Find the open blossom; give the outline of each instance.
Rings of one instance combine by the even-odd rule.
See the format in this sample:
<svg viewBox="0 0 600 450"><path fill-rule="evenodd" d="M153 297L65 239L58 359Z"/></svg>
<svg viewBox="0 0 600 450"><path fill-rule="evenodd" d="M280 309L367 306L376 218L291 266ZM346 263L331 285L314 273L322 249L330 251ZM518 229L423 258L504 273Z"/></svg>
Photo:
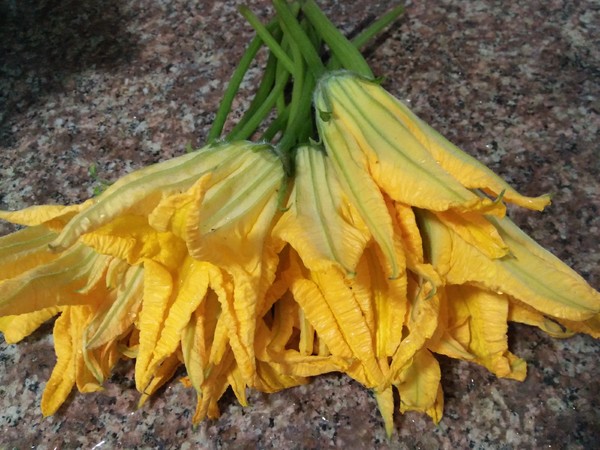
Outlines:
<svg viewBox="0 0 600 450"><path fill-rule="evenodd" d="M453 145L372 80L346 70L320 74L339 63L371 72L352 44L334 29L312 1L289 5L279 0L273 2L278 18L253 40L240 66L244 71L263 39L272 51L261 83L247 113L233 129L229 139L131 173L118 180L98 196L76 206L43 205L12 212L0 211L0 218L26 227L0 239L0 330L8 343L18 342L56 315L53 334L57 361L41 399L42 414L54 414L75 386L80 392L98 391L120 359L135 359L135 382L141 405L183 365L187 374L180 380L198 393L193 423L219 416L218 401L229 387L244 407L247 387L269 393L306 383L311 376L341 371L373 391L388 434L392 434L396 393L399 397L399 411L421 411L440 422L444 403L438 354L478 363L498 376L524 380L527 364L508 350L508 321L536 326L553 336L564 337L579 332L600 338L600 293L506 218L505 202L540 211L550 202L549 196L525 197L482 164ZM218 136L243 73L236 71L209 136ZM264 130L264 139L278 139L278 146L241 140L259 131L269 115L275 118ZM314 42L325 41L334 59L325 64ZM302 25L295 18L305 14Z"/></svg>
<svg viewBox="0 0 600 450"><path fill-rule="evenodd" d="M398 219L391 203L377 187L369 191L370 182L365 187L358 178L352 185L337 173L333 158L314 145L300 147L297 152L295 182L288 201L288 207L273 229L273 235L289 244L289 268L283 277L307 324L300 331L300 342L306 347L315 349L318 356L330 356L331 370L342 371L373 390L385 420L388 431L392 429L393 399L392 386L396 386L402 397L402 410L419 409L439 420L443 401L440 384L440 370L437 362L425 345L436 329L438 301L435 290L440 281L432 267L425 263L422 252L413 252L414 239L418 237L416 221L407 214ZM429 383L423 384L424 372L430 373Z"/></svg>
<svg viewBox="0 0 600 450"><path fill-rule="evenodd" d="M524 380L527 364L508 350L508 321L528 323L537 326L555 336L565 336L578 331L600 336L600 295L572 270L532 240L506 217L503 200L538 211L549 203L549 196L531 197L522 196L489 169L450 143L376 83L346 71L327 74L320 82L315 93L316 120L329 162L330 178L337 177L344 193L340 198L353 205L362 227L370 231L369 219L379 227L369 235L376 243L381 269L390 276L408 281L408 286L387 301L387 308L395 301L403 302L405 315L418 296L411 295L411 282L433 281L426 303L427 320L414 328L419 338L407 354L399 335L393 340L399 350L391 358L391 366L383 371L400 392L400 411L414 409L426 412L437 421L441 416L439 368L430 351L482 364L498 376ZM366 376L362 383L374 389L389 431L393 406L391 392L385 384L378 390ZM412 329L399 308L383 321L385 314L374 314L380 321L375 330L393 330L390 319ZM357 292L356 282L374 267L372 262L368 267L352 267L353 278L345 282ZM325 225L332 222L321 220L337 211L331 208L320 215L313 215L316 223ZM402 387L412 374L420 381L408 389ZM400 372L392 370L397 360L407 361ZM358 330L356 323L348 321L348 329ZM323 176L314 178L323 189ZM307 245L295 246L301 255ZM369 314L363 310L362 318L368 320ZM390 213L382 213L385 203Z"/></svg>
<svg viewBox="0 0 600 450"><path fill-rule="evenodd" d="M144 395L141 401L172 376L181 361L195 366L188 371L194 386L206 392L199 397L199 415L207 414L230 383L216 390L213 386L237 371L240 388L260 385L254 354L256 315L275 276L278 257L268 233L276 214L278 193L284 178L282 166L268 145L237 142L211 145L192 153L136 171L120 179L96 198L75 206L37 206L20 211L0 213L0 217L29 227L0 239L0 264L3 268L0 286L0 328L11 343L21 339L54 315L61 314L55 325L55 343L58 362L42 402L44 414L52 414L64 400L75 382L82 392L98 388L120 356L136 356L135 385ZM190 347L200 345L189 338L203 332L204 358L190 357ZM198 311L208 307L213 316L208 324L201 313L202 325L212 327L209 333L198 329Z"/></svg>

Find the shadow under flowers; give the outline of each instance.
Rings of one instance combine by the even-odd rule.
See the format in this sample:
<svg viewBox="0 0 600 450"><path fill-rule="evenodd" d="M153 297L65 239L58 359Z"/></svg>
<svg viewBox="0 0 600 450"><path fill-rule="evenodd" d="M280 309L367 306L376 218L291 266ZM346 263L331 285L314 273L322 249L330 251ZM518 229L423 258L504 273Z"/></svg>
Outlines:
<svg viewBox="0 0 600 450"><path fill-rule="evenodd" d="M0 0L0 148L14 146L14 137L11 131L11 121L35 107L45 95L62 90L71 75L90 69L109 70L129 61L136 55L136 37L126 30L130 14L119 0Z"/></svg>

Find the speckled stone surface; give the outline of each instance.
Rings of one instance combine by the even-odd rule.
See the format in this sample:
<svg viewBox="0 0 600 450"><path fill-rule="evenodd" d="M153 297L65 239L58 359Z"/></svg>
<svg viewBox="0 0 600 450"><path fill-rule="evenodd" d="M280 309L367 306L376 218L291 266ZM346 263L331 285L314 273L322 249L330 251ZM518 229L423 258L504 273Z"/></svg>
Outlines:
<svg viewBox="0 0 600 450"><path fill-rule="evenodd" d="M112 180L136 168L183 153L187 143L201 146L228 77L251 32L235 10L236 2L165 0L0 0L0 209L16 209L40 203L77 203L91 196L96 182L88 174L88 168L95 163L100 177ZM221 400L222 418L190 427L195 401L194 393L174 380L139 411L130 362L121 364L100 394L73 394L55 417L42 418L39 409L40 396L54 363L50 323L16 346L0 341L0 448L280 448L483 449L596 448L600 439L599 342L584 335L558 341L526 326L510 326L510 349L530 363L525 383L497 379L479 366L441 358L446 403L443 419L437 427L421 414L396 415L396 433L388 441L372 395L350 379L334 374L315 379L311 384L272 395L249 393L250 407L241 408L230 393ZM367 51L375 73L386 78L385 86L444 134L528 194L554 193L553 205L542 213L511 210L511 216L539 241L583 275L596 288L600 288L600 4L594 0L476 1L430 0L407 4L406 15ZM348 33L387 9L390 1L322 1L323 7ZM247 2L266 18L268 1ZM14 229L2 223L0 235Z"/></svg>

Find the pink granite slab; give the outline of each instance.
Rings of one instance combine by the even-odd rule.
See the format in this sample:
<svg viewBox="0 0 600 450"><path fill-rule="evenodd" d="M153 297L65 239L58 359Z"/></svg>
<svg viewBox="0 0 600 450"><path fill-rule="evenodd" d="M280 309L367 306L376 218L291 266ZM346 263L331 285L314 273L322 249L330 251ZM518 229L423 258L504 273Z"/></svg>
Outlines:
<svg viewBox="0 0 600 450"><path fill-rule="evenodd" d="M239 2L118 0L23 0L0 3L0 209L16 209L39 203L75 203L90 197L97 183L87 175L90 165L97 165L99 176L111 181L136 168L183 153L187 144L202 145L227 79L251 33L234 8ZM141 410L135 410L138 396L132 383L131 363L123 363L107 383L105 392L83 395L74 392L56 416L42 419L39 409L40 396L54 363L49 324L16 346L0 341L0 448L261 448L527 449L550 448L588 449L597 447L600 437L599 342L584 335L558 341L525 326L511 326L510 349L529 362L529 376L524 383L498 379L476 365L441 358L446 405L443 420L437 426L421 414L396 415L396 434L388 441L372 395L355 382L336 374L316 378L311 384L272 395L249 393L250 407L241 408L230 393L221 402L222 417L193 429L190 424L195 404L194 393L174 380ZM406 15L369 49L369 59L377 75L385 77L385 86L450 139L490 166L526 194L553 193L553 205L541 214L511 209L511 216L538 240L584 276L596 288L600 288L600 8L595 0L518 2L434 0L408 3ZM319 2L347 32L384 11L391 2L368 0ZM266 18L268 1L247 2ZM14 229L2 223L0 234ZM250 75L246 85L250 89L255 81Z"/></svg>

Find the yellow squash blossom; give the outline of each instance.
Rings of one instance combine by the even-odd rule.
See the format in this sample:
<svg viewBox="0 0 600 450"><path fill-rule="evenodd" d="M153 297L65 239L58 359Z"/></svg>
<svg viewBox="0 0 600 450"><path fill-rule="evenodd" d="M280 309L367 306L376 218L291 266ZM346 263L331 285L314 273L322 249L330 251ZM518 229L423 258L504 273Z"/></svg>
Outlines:
<svg viewBox="0 0 600 450"><path fill-rule="evenodd" d="M437 421L441 416L441 392L437 362L432 363L433 378L418 378L411 374L428 357L424 346L436 329L437 313L436 285L442 283L430 265L425 263L422 251L406 256L415 246L422 247L416 223L406 212L400 217L389 199L365 177L361 179L374 187L371 191L359 182L351 183L335 170L334 154L329 156L316 146L304 146L297 149L295 182L289 198L288 207L273 229L273 235L289 244L289 264L282 277L306 321L311 334L310 347L314 347L313 331L321 346L315 355L331 356L328 369L343 371L366 386L373 389L389 433L392 429L393 401L392 385L405 395L401 410L416 409L429 413ZM411 396L421 399L420 403L410 400ZM431 401L425 394L433 391ZM305 339L301 330L300 343Z"/></svg>
<svg viewBox="0 0 600 450"><path fill-rule="evenodd" d="M363 219L366 210L378 211L373 199L384 198L391 212L381 224L392 223L393 239L401 242L403 263L391 249L389 231L371 235L388 262L408 276L408 311L416 298L415 282L430 289L426 302L427 320L412 328L410 339L396 340L397 351L385 373L400 392L400 410L418 409L439 420L443 401L439 381L439 368L429 350L482 364L498 376L522 380L526 373L525 363L508 351L507 324L509 320L533 324L555 335L567 335L573 331L599 335L600 296L577 274L534 242L505 217L504 200L532 209L540 210L549 203L549 196L531 197L522 196L486 167L451 144L376 83L346 71L327 74L320 82L314 96L319 131L333 171L344 188L344 200L350 204L369 205L357 210ZM375 393L389 431L391 391L385 386ZM301 255L308 245L299 246L288 239ZM351 284L362 275L359 267L354 277L346 283ZM315 191L324 190L324 176ZM304 233L317 227L307 227L304 218ZM410 320L403 325L411 331ZM360 381L369 387L369 379ZM384 321L376 325L379 331Z"/></svg>
<svg viewBox="0 0 600 450"><path fill-rule="evenodd" d="M277 211L277 198L284 176L281 164L268 145L236 142L211 145L192 153L136 171L122 178L97 197L83 204L70 207L51 206L35 207L16 212L2 212L0 217L29 227L0 239L0 265L6 268L0 286L0 328L13 341L23 338L46 320L60 312L61 316L55 328L58 362L43 402L44 413L51 413L59 406L75 382L81 391L99 387L119 356L136 356L136 385L143 395L141 402L171 377L183 359L181 343L195 312L207 298L216 298L220 308L220 334L207 370L217 374L219 364L236 369L241 390L257 384L254 351L256 313L275 277L277 249L267 236ZM66 367L82 367L83 372L65 372Z"/></svg>
<svg viewBox="0 0 600 450"><path fill-rule="evenodd" d="M528 237L505 216L505 202L540 211L549 203L549 196L524 197L486 167L450 143L375 82L346 70L332 72L315 81L326 68L341 65L370 77L368 65L350 43L320 14L313 0L292 5L276 0L275 33L252 22L272 51L262 84L247 113L225 141L127 174L94 198L73 206L44 205L0 214L0 218L26 227L0 239L0 330L7 342L18 342L57 314L53 332L57 362L41 399L43 415L54 414L75 386L81 392L98 391L119 359L135 358L135 384L140 393L139 407L184 364L187 374L181 381L198 393L193 423L219 416L218 401L229 387L244 407L248 386L269 393L308 382L310 377L329 372L343 372L373 391L389 436L393 431L394 395L399 395L399 411L421 411L438 423L443 411L441 372L435 353L479 363L498 376L521 380L526 376L526 363L508 350L508 321L531 324L558 338L581 332L600 337L600 295L578 275ZM234 92L261 40L255 39L234 77L209 136L219 136ZM265 129L264 139L278 138L277 146L240 140L259 130L273 105L275 118ZM305 31L326 41L334 60L325 63ZM301 26L294 17L304 14L307 21ZM316 113L313 121L310 103L312 97Z"/></svg>
<svg viewBox="0 0 600 450"><path fill-rule="evenodd" d="M548 251L541 247L507 218L499 219L488 217L489 223L494 226L508 247L508 254L499 258L491 258L475 246L471 245L460 235L430 212L419 211L427 241L425 246L430 256L432 264L448 284L471 284L498 294L506 294L542 313L559 320L584 321L592 318L600 312L600 294L588 285L585 280Z"/></svg>
<svg viewBox="0 0 600 450"><path fill-rule="evenodd" d="M328 73L319 83L314 95L319 131L327 150L336 163L336 169L343 179L353 172L369 175L384 192L394 200L409 205L435 211L455 210L461 212L478 211L501 216L505 213L502 203L478 195L471 190L480 189L496 197L533 209L541 209L550 202L547 196L532 198L522 196L486 167L454 146L410 112L407 107L374 82L347 71Z"/></svg>

